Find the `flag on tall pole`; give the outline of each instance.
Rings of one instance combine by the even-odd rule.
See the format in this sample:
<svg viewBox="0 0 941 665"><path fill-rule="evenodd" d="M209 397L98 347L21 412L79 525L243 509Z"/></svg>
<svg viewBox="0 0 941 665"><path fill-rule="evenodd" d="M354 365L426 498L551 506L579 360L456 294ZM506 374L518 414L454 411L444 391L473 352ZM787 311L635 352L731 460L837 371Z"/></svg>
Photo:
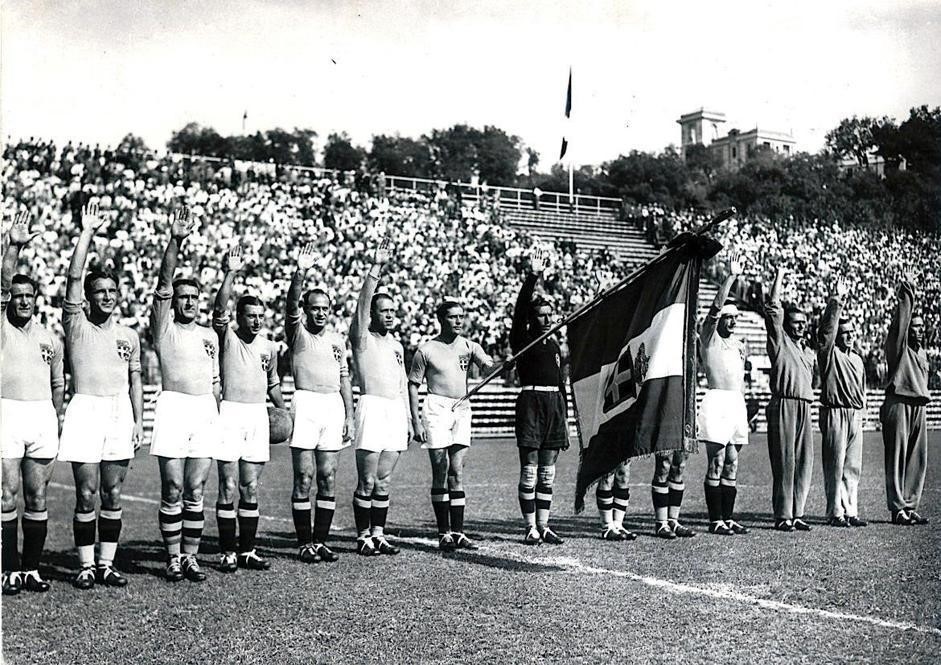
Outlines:
<svg viewBox="0 0 941 665"><path fill-rule="evenodd" d="M576 511L583 509L585 490L624 461L653 453L679 449L695 450L695 407L696 371L695 320L701 262L718 251L720 245L708 237L687 235L681 241L638 272L633 280L568 325L568 336L571 358L571 376L581 448L576 490Z"/></svg>
<svg viewBox="0 0 941 665"><path fill-rule="evenodd" d="M242 123L242 133L244 134L246 130L246 123L248 115L247 114L247 109L243 112Z"/></svg>
<svg viewBox="0 0 941 665"><path fill-rule="evenodd" d="M569 122L571 117L572 101L572 71L570 66L569 72L565 108L565 133L568 133L570 128ZM568 141L567 136L563 135L560 152L559 160L561 161L565 157L568 147Z"/></svg>

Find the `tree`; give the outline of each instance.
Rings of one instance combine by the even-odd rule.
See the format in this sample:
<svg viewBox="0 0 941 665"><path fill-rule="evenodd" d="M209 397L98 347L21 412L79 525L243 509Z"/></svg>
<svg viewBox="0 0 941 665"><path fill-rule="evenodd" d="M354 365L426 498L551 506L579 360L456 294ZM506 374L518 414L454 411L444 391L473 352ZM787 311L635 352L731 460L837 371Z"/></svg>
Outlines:
<svg viewBox="0 0 941 665"><path fill-rule="evenodd" d="M344 171L355 171L359 169L366 157L366 153L362 148L353 145L347 134L345 132L338 134L333 132L328 136L324 151L324 167Z"/></svg>
<svg viewBox="0 0 941 665"><path fill-rule="evenodd" d="M518 167L522 157L520 138L514 135L509 135L499 128L492 126L485 126L477 138L476 150L477 156L477 170L481 180L490 184L510 186L515 184Z"/></svg>
<svg viewBox="0 0 941 665"><path fill-rule="evenodd" d="M225 156L228 152L227 140L210 127L204 127L195 122L190 122L178 131L174 132L167 144L167 148L172 152L187 154L197 154L205 156L215 156L220 157Z"/></svg>
<svg viewBox="0 0 941 665"><path fill-rule="evenodd" d="M909 170L927 173L941 169L941 108L937 107L930 109L927 105L910 109L910 116L898 128L898 152L907 162Z"/></svg>
<svg viewBox="0 0 941 665"><path fill-rule="evenodd" d="M519 137L507 134L495 126L485 126L483 130L461 124L442 130L434 130L431 135L423 137L431 152L437 177L449 180L469 180L476 174L483 181L496 185L512 185L516 183L516 172L522 156Z"/></svg>
<svg viewBox="0 0 941 665"><path fill-rule="evenodd" d="M889 117L876 118L865 116L859 119L855 115L850 118L842 120L838 126L826 134L825 139L826 148L835 155L841 158L853 158L862 166L868 166L870 154L877 146L873 136L873 132L884 125L893 125L894 121Z"/></svg>
<svg viewBox="0 0 941 665"><path fill-rule="evenodd" d="M626 197L632 202L645 204L658 203L668 207L684 207L688 200L686 189L689 177L686 166L675 150L669 148L659 155L636 151L623 155L602 165L602 173L607 182L616 192L618 196Z"/></svg>
<svg viewBox="0 0 941 665"><path fill-rule="evenodd" d="M148 152L148 148L145 142L141 137L137 136L132 133L128 133L122 138L117 147L116 152L127 154L138 154Z"/></svg>
<svg viewBox="0 0 941 665"><path fill-rule="evenodd" d="M400 136L377 135L372 138L372 145L368 155L368 164L372 170L389 174L407 177L432 177L432 157L428 146L422 141Z"/></svg>

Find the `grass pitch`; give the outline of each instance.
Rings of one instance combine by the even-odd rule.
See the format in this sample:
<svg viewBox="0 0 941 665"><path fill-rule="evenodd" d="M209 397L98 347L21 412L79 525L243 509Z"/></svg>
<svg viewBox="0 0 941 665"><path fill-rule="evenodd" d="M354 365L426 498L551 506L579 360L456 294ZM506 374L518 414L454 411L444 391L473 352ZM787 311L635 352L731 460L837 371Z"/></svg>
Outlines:
<svg viewBox="0 0 941 665"><path fill-rule="evenodd" d="M341 453L333 539L342 558L335 564L302 565L297 559L290 510L290 454L285 446L275 447L261 484L260 550L274 561L270 573L241 571L229 576L210 570L205 584L168 583L163 579L164 557L157 524L159 482L156 461L142 450L134 461L125 486L124 525L117 565L131 577L129 587L78 592L67 583L77 566L71 540L72 485L69 467L58 463L49 494L50 528L43 573L54 587L45 595L25 594L3 599L3 653L6 663L96 663L621 662L691 663L696 662L936 662L941 649L941 513L936 512L939 432L932 432L929 476L922 504L932 523L921 528L888 525L883 482L882 443L878 433L867 433L860 492L861 514L871 521L865 529L836 529L821 525L825 506L818 448L808 512L814 531L784 534L771 530L770 473L765 436L756 434L741 455L737 509L750 535L724 538L707 534L702 487L704 452L689 459L683 521L700 532L691 540L663 541L653 537L649 486L652 459L632 463L632 496L627 522L640 536L632 543L602 542L592 499L579 517L572 510L577 453L573 448L561 456L556 484L553 522L565 545L524 547L516 494L518 453L510 440L480 440L467 456L468 532L482 544L480 552L438 553L429 495L430 472L426 453L415 446L402 457L394 478L389 532L403 550L399 557L360 558L354 554L351 500L355 476L352 452ZM214 513L216 482L214 471L206 491L206 532L201 559L208 567L216 562L217 545Z"/></svg>

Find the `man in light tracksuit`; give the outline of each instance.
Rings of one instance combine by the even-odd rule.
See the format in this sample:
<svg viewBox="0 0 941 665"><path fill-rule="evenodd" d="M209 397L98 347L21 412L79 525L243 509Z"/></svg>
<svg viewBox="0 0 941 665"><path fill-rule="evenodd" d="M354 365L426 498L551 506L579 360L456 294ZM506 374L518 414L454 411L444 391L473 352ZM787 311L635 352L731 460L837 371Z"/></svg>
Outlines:
<svg viewBox="0 0 941 665"><path fill-rule="evenodd" d="M927 524L928 520L917 512L924 483L927 466L927 443L926 406L930 399L928 388L928 360L923 340L924 332L923 318L914 314L916 293L913 279L907 273L900 284L898 305L889 330L885 346L889 380L885 401L880 411L885 452L885 467L887 504L895 525Z"/></svg>
<svg viewBox="0 0 941 665"><path fill-rule="evenodd" d="M784 268L778 268L773 288L765 307L765 321L767 333L767 349L771 364L770 388L772 396L767 407L769 454L773 476L772 499L776 530L784 532L808 531L812 528L803 518L806 501L810 488L813 460L813 440L811 416L811 404L814 398L812 385L815 361L814 352L803 343L808 320L806 314L792 305L782 307L780 292L785 273Z"/></svg>
<svg viewBox="0 0 941 665"><path fill-rule="evenodd" d="M863 358L853 349L855 330L851 320L840 318L843 308L843 298L849 290L844 278L838 278L818 331L818 363L821 375L821 389L819 422L822 434L822 452L828 524L835 527L863 527L868 524L858 516L857 491L861 472L863 443L862 421L865 410L865 372Z"/></svg>

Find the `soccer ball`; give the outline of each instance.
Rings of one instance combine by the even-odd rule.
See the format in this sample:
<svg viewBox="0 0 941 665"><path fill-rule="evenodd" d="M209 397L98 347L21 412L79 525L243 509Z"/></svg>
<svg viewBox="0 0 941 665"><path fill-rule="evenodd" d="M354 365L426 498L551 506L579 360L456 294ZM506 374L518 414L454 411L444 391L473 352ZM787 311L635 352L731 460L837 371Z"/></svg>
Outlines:
<svg viewBox="0 0 941 665"><path fill-rule="evenodd" d="M284 443L290 438L293 432L293 422L290 414L288 410L271 406L272 407L268 407L269 429L269 444L274 445Z"/></svg>

